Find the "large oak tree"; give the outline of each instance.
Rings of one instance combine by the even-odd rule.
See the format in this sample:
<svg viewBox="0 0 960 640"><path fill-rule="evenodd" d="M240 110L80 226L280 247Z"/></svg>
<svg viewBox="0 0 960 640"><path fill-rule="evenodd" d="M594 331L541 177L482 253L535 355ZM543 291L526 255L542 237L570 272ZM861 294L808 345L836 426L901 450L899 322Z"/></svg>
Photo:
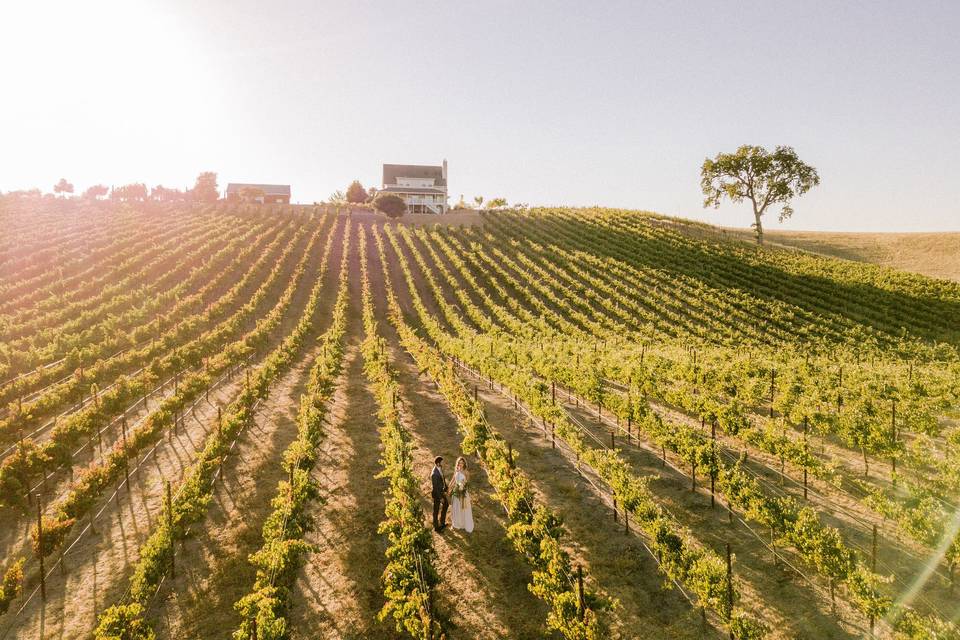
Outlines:
<svg viewBox="0 0 960 640"><path fill-rule="evenodd" d="M704 206L718 208L724 195L736 204L748 199L752 205L755 221L751 226L755 230L758 244L763 244L762 217L770 207L778 204L782 205L779 216L781 223L795 212L789 202L794 198L805 193L820 182L817 171L800 160L793 148L779 145L772 153L760 146L743 145L734 153L720 153L713 159L706 158L701 169L701 187L705 197Z"/></svg>

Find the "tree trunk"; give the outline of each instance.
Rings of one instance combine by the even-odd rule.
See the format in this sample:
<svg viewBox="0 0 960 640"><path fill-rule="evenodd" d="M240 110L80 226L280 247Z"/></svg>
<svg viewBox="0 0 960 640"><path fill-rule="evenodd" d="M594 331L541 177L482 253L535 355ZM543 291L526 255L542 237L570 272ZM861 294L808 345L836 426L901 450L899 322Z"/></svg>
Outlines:
<svg viewBox="0 0 960 640"><path fill-rule="evenodd" d="M755 229L758 245L763 245L763 232L761 220L761 214L756 210L756 206L754 203Z"/></svg>

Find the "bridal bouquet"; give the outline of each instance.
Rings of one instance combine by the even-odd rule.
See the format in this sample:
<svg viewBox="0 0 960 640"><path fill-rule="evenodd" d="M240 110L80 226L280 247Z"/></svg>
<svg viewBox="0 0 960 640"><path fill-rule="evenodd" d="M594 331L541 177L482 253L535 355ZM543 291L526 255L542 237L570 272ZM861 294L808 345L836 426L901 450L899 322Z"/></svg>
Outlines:
<svg viewBox="0 0 960 640"><path fill-rule="evenodd" d="M465 499L467 494L467 484L465 480L461 482L456 482L452 488L451 493L452 496L458 498L462 503Z"/></svg>

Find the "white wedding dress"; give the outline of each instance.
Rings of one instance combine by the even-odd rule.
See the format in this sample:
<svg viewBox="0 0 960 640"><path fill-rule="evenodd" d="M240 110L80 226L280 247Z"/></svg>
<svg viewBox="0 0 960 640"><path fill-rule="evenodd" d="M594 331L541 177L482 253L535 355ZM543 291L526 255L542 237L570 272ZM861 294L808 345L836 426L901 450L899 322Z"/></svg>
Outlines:
<svg viewBox="0 0 960 640"><path fill-rule="evenodd" d="M462 529L469 533L473 531L474 527L470 494L468 489L461 503L461 499L456 495L452 495L451 506L451 521L453 529ZM451 493L455 494L456 485L464 485L466 481L465 475L458 470L454 475L454 487L451 488Z"/></svg>

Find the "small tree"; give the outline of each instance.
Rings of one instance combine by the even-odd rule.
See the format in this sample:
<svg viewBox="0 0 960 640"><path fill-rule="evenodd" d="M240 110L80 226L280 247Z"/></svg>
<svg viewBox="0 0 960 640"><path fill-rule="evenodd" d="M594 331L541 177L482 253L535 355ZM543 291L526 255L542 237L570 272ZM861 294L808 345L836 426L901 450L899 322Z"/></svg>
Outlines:
<svg viewBox="0 0 960 640"><path fill-rule="evenodd" d="M494 209L505 208L508 204L506 199L501 197L490 199L487 203L488 209Z"/></svg>
<svg viewBox="0 0 960 640"><path fill-rule="evenodd" d="M202 172L198 176L194 187L191 192L194 199L203 202L216 202L219 198L219 194L217 180L217 174L214 172Z"/></svg>
<svg viewBox="0 0 960 640"><path fill-rule="evenodd" d="M263 188L253 187L245 187L240 190L239 196L242 201L250 203L255 202L262 202L265 195Z"/></svg>
<svg viewBox="0 0 960 640"><path fill-rule="evenodd" d="M97 200L107 195L110 190L105 185L100 184L89 187L83 194L83 197L87 199Z"/></svg>
<svg viewBox="0 0 960 640"><path fill-rule="evenodd" d="M406 205L402 198L394 194L384 193L380 193L373 204L376 209L382 212L389 218L400 218L406 211Z"/></svg>
<svg viewBox="0 0 960 640"><path fill-rule="evenodd" d="M367 191L363 187L360 182L355 180L349 186L346 192L346 199L348 203L359 204L366 202L368 197Z"/></svg>
<svg viewBox="0 0 960 640"><path fill-rule="evenodd" d="M329 204L346 204L346 198L345 194L341 191L337 190L329 196Z"/></svg>
<svg viewBox="0 0 960 640"><path fill-rule="evenodd" d="M484 197L482 196L475 196L473 200L476 204L478 208L482 207L484 201Z"/></svg>
<svg viewBox="0 0 960 640"><path fill-rule="evenodd" d="M132 183L134 184L125 185L118 187L114 187L111 192L110 198L116 200L125 201L129 201L133 200L140 201L147 199L148 194L146 185L142 183Z"/></svg>
<svg viewBox="0 0 960 640"><path fill-rule="evenodd" d="M758 244L763 245L763 232L761 218L771 205L782 204L779 216L780 222L792 216L794 210L789 203L794 197L804 194L819 183L819 176L814 168L802 162L791 147L779 146L771 153L759 146L742 145L735 153L720 153L713 160L706 158L701 169L701 188L705 197L704 206L718 208L724 195L736 204L747 198L751 202L755 220L751 227L755 229Z"/></svg>
<svg viewBox="0 0 960 640"><path fill-rule="evenodd" d="M158 185L151 190L150 198L162 202L181 200L185 197L182 191L176 189L163 187L162 185Z"/></svg>
<svg viewBox="0 0 960 640"><path fill-rule="evenodd" d="M74 191L74 187L72 183L68 182L65 178L61 178L58 183L54 187L54 192L59 195L62 194L72 194Z"/></svg>

